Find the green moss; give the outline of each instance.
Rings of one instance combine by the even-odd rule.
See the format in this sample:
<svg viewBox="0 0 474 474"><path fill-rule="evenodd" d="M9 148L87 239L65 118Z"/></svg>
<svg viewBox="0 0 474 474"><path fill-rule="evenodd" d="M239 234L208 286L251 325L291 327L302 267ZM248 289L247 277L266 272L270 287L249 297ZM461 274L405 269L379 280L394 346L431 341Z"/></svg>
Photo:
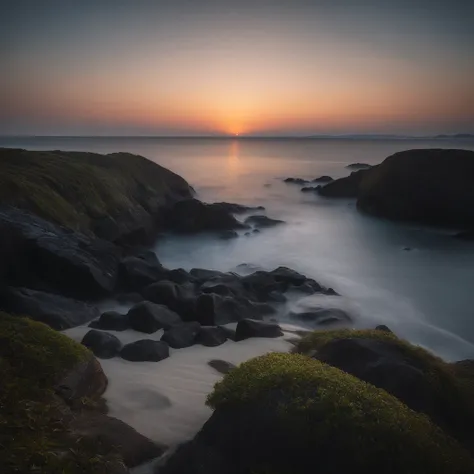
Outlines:
<svg viewBox="0 0 474 474"><path fill-rule="evenodd" d="M304 472L315 472L319 466L323 472L327 472L319 463L317 450L319 443L335 442L340 457L334 459L334 467L352 467L358 472L365 472L447 474L474 472L473 460L455 441L445 434L425 416L414 412L388 393L337 369L299 354L281 354L275 353L259 357L243 364L229 373L222 381L216 384L214 392L208 397L208 404L213 408L235 408L259 403L266 407L269 395L277 393L280 400L278 410L279 424L289 438L297 441L294 445L308 448L308 456L314 455L314 467ZM287 467L278 465L278 461L264 468L274 473L283 473ZM255 472L261 471L263 466L255 466ZM372 471L375 466L381 471ZM334 469L329 472L338 472Z"/></svg>
<svg viewBox="0 0 474 474"><path fill-rule="evenodd" d="M0 366L1 380L0 403L0 464L2 472L15 473L38 472L51 474L62 473L107 473L107 464L114 461L113 457L97 454L101 450L96 446L87 445L87 441L71 437L67 430L68 421L72 414L60 399L53 392L54 384L72 368L82 361L87 360L91 354L85 347L41 323L0 313Z"/></svg>
<svg viewBox="0 0 474 474"><path fill-rule="evenodd" d="M7 149L0 149L0 199L3 205L9 204L34 213L52 222L90 234L94 232L94 223L102 218L112 218L128 213L133 215L153 211L153 207L167 199L172 192L172 187L187 190L188 184L180 177L142 157L124 153L107 155L73 152L44 152Z"/></svg>

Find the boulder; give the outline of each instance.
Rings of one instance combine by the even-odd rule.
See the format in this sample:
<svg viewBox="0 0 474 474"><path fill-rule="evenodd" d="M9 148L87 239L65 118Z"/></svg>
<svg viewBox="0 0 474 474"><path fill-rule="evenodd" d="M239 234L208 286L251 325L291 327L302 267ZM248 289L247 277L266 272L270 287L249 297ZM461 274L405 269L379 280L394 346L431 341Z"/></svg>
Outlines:
<svg viewBox="0 0 474 474"><path fill-rule="evenodd" d="M262 228L273 227L284 223L284 221L276 219L269 218L268 216L262 215L253 215L245 219L245 224L254 226L258 228Z"/></svg>
<svg viewBox="0 0 474 474"><path fill-rule="evenodd" d="M236 341L241 341L252 337L275 338L284 335L279 325L270 322L258 321L250 319L243 319L238 322L236 332Z"/></svg>
<svg viewBox="0 0 474 474"><path fill-rule="evenodd" d="M383 331L389 333L393 333L393 332L388 326L384 325L379 325L375 327L376 330Z"/></svg>
<svg viewBox="0 0 474 474"><path fill-rule="evenodd" d="M160 329L169 329L173 326L182 323L181 319L178 314L177 314L165 306L147 301L136 304L130 309L127 315L130 323L131 328L137 331L148 333L153 333Z"/></svg>
<svg viewBox="0 0 474 474"><path fill-rule="evenodd" d="M236 339L236 330L226 326L218 326L219 329L224 333L228 340L234 341L235 343Z"/></svg>
<svg viewBox="0 0 474 474"><path fill-rule="evenodd" d="M221 327L201 326L199 332L194 343L209 347L215 347L221 345L227 341L227 336L226 331Z"/></svg>
<svg viewBox="0 0 474 474"><path fill-rule="evenodd" d="M340 198L357 198L359 194L359 189L363 180L370 172L370 170L361 170L352 172L348 177L337 179L323 186L320 186L316 191L322 196Z"/></svg>
<svg viewBox="0 0 474 474"><path fill-rule="evenodd" d="M191 288L167 280L163 280L147 287L143 290L143 294L148 301L161 304L166 306L187 320L194 312L195 296L193 293Z"/></svg>
<svg viewBox="0 0 474 474"><path fill-rule="evenodd" d="M166 278L167 272L160 263L154 252L148 251L143 251L135 255L130 255L122 259L120 263L120 281L122 288L132 291L138 291L147 286L157 281Z"/></svg>
<svg viewBox="0 0 474 474"><path fill-rule="evenodd" d="M198 268L194 268L190 270L190 274L198 283L202 283L208 280L213 279L217 277L223 277L230 274L219 271Z"/></svg>
<svg viewBox="0 0 474 474"><path fill-rule="evenodd" d="M0 304L3 309L14 314L26 315L37 321L42 322L57 330L62 330L81 325L99 317L99 312L98 308L84 302L45 292L23 288L6 287L2 292L0 300Z"/></svg>
<svg viewBox="0 0 474 474"><path fill-rule="evenodd" d="M181 284L189 282L193 280L193 277L188 272L181 268L176 269L168 270L167 277L168 280L178 284Z"/></svg>
<svg viewBox="0 0 474 474"><path fill-rule="evenodd" d="M81 342L85 346L93 352L95 356L104 359L108 359L116 356L120 351L122 345L119 339L115 335L93 329L86 333Z"/></svg>
<svg viewBox="0 0 474 474"><path fill-rule="evenodd" d="M219 231L240 229L244 227L228 210L219 205L206 204L193 198L176 203L168 212L166 216L166 225L174 231L182 233L193 233L205 231Z"/></svg>
<svg viewBox="0 0 474 474"><path fill-rule="evenodd" d="M312 180L311 182L314 183L326 183L330 182L334 180L333 178L327 175L322 175L324 176L321 176Z"/></svg>
<svg viewBox="0 0 474 474"><path fill-rule="evenodd" d="M9 260L3 263L8 267L3 269L4 279L10 286L24 286L35 289L59 293L79 299L99 298L112 293L116 286L121 250L113 244L104 240L90 237L53 224L30 213L14 208L0 208L0 227L3 232L0 244L11 234L15 236L15 240L9 244Z"/></svg>
<svg viewBox="0 0 474 474"><path fill-rule="evenodd" d="M133 304L138 303L145 300L144 299L144 298L140 293L136 292L128 292L124 293L120 293L115 296L115 298L119 303L126 304L132 303Z"/></svg>
<svg viewBox="0 0 474 474"><path fill-rule="evenodd" d="M251 206L247 206L239 204L222 202L208 204L212 209L233 214L240 214L251 211L264 211L266 207L260 206L255 207Z"/></svg>
<svg viewBox="0 0 474 474"><path fill-rule="evenodd" d="M161 341L165 342L171 347L175 349L179 349L189 347L193 345L200 330L201 326L198 322L185 322L172 327L164 332L163 336L161 337Z"/></svg>
<svg viewBox="0 0 474 474"><path fill-rule="evenodd" d="M102 313L98 321L94 321L88 325L97 329L105 330L122 331L129 329L130 327L128 316L114 311L107 311Z"/></svg>
<svg viewBox="0 0 474 474"><path fill-rule="evenodd" d="M125 345L120 352L121 357L126 360L135 362L146 361L157 362L169 357L169 346L165 342L146 339L144 339Z"/></svg>
<svg viewBox="0 0 474 474"><path fill-rule="evenodd" d="M306 186L301 188L301 192L316 192L319 187L320 186L314 187L310 186Z"/></svg>
<svg viewBox="0 0 474 474"><path fill-rule="evenodd" d="M310 181L300 178L288 177L290 178L285 178L284 181L286 183L301 185L308 184Z"/></svg>
<svg viewBox="0 0 474 474"><path fill-rule="evenodd" d="M363 179L358 196L357 205L360 210L376 216L396 220L410 221L423 224L464 229L469 231L474 229L474 151L450 149L419 149L400 152L387 158L379 165L367 171L367 177Z"/></svg>
<svg viewBox="0 0 474 474"><path fill-rule="evenodd" d="M222 231L224 232L220 233L219 238L222 240L228 240L233 239L238 237L239 235L236 231L232 230L228 230L226 231Z"/></svg>

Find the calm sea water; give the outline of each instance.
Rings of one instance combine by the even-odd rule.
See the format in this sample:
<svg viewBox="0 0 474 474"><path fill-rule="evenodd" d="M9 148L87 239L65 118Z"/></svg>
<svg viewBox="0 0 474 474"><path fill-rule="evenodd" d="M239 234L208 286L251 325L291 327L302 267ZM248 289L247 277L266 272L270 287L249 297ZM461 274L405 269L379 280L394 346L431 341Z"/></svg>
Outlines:
<svg viewBox="0 0 474 474"><path fill-rule="evenodd" d="M330 200L300 192L299 187L285 184L281 179L290 176L312 178L325 174L337 177L347 175L346 164L360 161L375 164L396 151L425 147L474 149L474 140L341 140L331 139L309 140L231 140L123 138L0 138L0 145L36 149L55 149L103 152L126 151L143 155L183 176L196 190L200 198L209 202L224 201L266 206L268 216L285 220L288 224L272 229L266 229L259 234L228 241L219 240L210 236L188 237L169 237L157 243L156 250L161 262L170 267L201 267L235 271L237 264L248 263L268 269L281 265L292 267L341 292L342 298L314 297L314 303L344 308L354 315L356 327L372 327L377 324L386 324L403 337L429 348L449 360L474 357L474 244L450 238L449 232L389 222L359 214L350 200Z"/></svg>

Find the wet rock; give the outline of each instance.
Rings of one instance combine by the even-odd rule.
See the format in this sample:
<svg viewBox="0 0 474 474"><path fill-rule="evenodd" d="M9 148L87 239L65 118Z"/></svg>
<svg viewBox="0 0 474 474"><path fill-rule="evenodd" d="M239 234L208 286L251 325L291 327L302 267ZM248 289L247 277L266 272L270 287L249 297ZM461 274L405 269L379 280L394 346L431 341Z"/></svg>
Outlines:
<svg viewBox="0 0 474 474"><path fill-rule="evenodd" d="M108 359L116 356L119 352L122 345L119 339L115 335L93 329L86 333L81 342L85 346L93 352L95 356L104 359Z"/></svg>
<svg viewBox="0 0 474 474"><path fill-rule="evenodd" d="M329 288L324 289L323 288L322 293L329 296L340 296L333 288L329 287Z"/></svg>
<svg viewBox="0 0 474 474"><path fill-rule="evenodd" d="M200 330L201 326L198 322L185 322L178 325L172 327L164 332L163 336L162 336L160 340L166 342L171 348L177 349L189 347L193 345Z"/></svg>
<svg viewBox="0 0 474 474"><path fill-rule="evenodd" d="M93 321L89 326L97 329L119 331L123 331L129 329L130 327L128 316L114 311L109 311L102 313L98 321Z"/></svg>
<svg viewBox="0 0 474 474"><path fill-rule="evenodd" d="M227 335L225 330L221 327L202 326L196 338L196 344L201 344L207 347L215 347L221 345L227 341Z"/></svg>
<svg viewBox="0 0 474 474"><path fill-rule="evenodd" d="M251 211L264 211L266 207L260 206L255 207L242 205L233 203L220 202L216 203L209 204L213 209L234 214L240 214Z"/></svg>
<svg viewBox="0 0 474 474"><path fill-rule="evenodd" d="M228 240L233 239L238 237L239 235L236 231L230 230L229 230L222 232L219 236L219 238L222 240Z"/></svg>
<svg viewBox="0 0 474 474"><path fill-rule="evenodd" d="M302 188L301 187L301 192L316 192L316 191L319 187L320 186L314 187L310 186L306 186Z"/></svg>
<svg viewBox="0 0 474 474"><path fill-rule="evenodd" d="M213 359L208 362L208 365L213 368L217 371L222 374L226 374L236 367L235 365L229 362L222 360L217 359Z"/></svg>
<svg viewBox="0 0 474 474"><path fill-rule="evenodd" d="M288 300L287 299L285 295L277 291L271 291L268 295L268 300L271 301L282 303L286 302Z"/></svg>
<svg viewBox="0 0 474 474"><path fill-rule="evenodd" d="M301 185L308 184L310 181L300 178L289 177L283 180L286 184L287 183Z"/></svg>
<svg viewBox="0 0 474 474"><path fill-rule="evenodd" d="M279 325L273 323L261 321L257 321L250 319L244 319L238 322L236 332L236 341L241 341L253 337L274 338L284 335Z"/></svg>
<svg viewBox="0 0 474 474"><path fill-rule="evenodd" d="M143 293L146 299L154 303L158 303L166 306L181 316L182 318L189 319L194 312L195 300L195 296L191 288L166 280L164 280L153 284L144 289Z"/></svg>
<svg viewBox="0 0 474 474"><path fill-rule="evenodd" d="M321 176L312 180L311 182L314 183L325 183L330 182L334 180L333 178L327 175L322 175L324 176Z"/></svg>
<svg viewBox="0 0 474 474"><path fill-rule="evenodd" d="M146 361L157 362L165 359L169 357L169 346L165 342L146 339L145 340L141 340L125 345L120 352L121 357L126 360L135 362Z"/></svg>
<svg viewBox="0 0 474 474"><path fill-rule="evenodd" d="M0 305L4 310L14 314L26 315L37 321L42 322L57 330L62 330L81 325L99 317L99 312L98 308L83 302L54 294L23 288L17 288L7 287L2 290L0 300Z"/></svg>
<svg viewBox="0 0 474 474"><path fill-rule="evenodd" d="M268 216L262 215L256 215L248 217L245 221L245 224L250 225L252 225L256 227L261 228L273 227L284 223L284 221L276 219L269 218Z"/></svg>
<svg viewBox="0 0 474 474"><path fill-rule="evenodd" d="M180 284L186 283L193 280L193 278L188 272L181 268L170 270L169 270L167 274L167 279L175 283Z"/></svg>
<svg viewBox="0 0 474 474"><path fill-rule="evenodd" d="M190 270L191 277L192 276L198 283L202 283L208 280L213 279L217 277L222 277L228 275L227 273L222 272L214 270L203 269L199 268L194 268Z"/></svg>
<svg viewBox="0 0 474 474"><path fill-rule="evenodd" d="M150 284L165 278L167 272L163 267L154 253L150 251L142 251L136 255L126 256L120 263L120 282L123 288L134 290L140 290Z"/></svg>
<svg viewBox="0 0 474 474"><path fill-rule="evenodd" d="M348 177L337 179L323 186L320 186L317 191L321 196L329 197L352 198L357 198L359 194L359 188L363 180L370 171L368 170L353 171Z"/></svg>
<svg viewBox="0 0 474 474"><path fill-rule="evenodd" d="M166 216L166 222L167 226L177 232L186 233L192 233L206 231L219 231L240 229L245 227L226 208L218 203L218 205L208 204L203 203L195 199L188 199L176 203L169 211Z"/></svg>
<svg viewBox="0 0 474 474"><path fill-rule="evenodd" d="M219 329L223 331L223 332L226 336L228 340L235 341L236 341L236 330L225 326L218 326Z"/></svg>
<svg viewBox="0 0 474 474"><path fill-rule="evenodd" d="M115 298L117 302L125 304L134 303L138 303L144 300L143 296L139 293L135 292L130 292L126 293L121 293L117 294Z"/></svg>
<svg viewBox="0 0 474 474"><path fill-rule="evenodd" d="M382 331L390 333L394 333L393 332L388 326L384 325L379 325L374 328L377 330Z"/></svg>
<svg viewBox="0 0 474 474"><path fill-rule="evenodd" d="M169 329L173 326L182 323L181 319L178 314L177 314L164 305L157 304L147 301L134 305L127 314L131 328L137 331L148 333L153 333L160 329Z"/></svg>

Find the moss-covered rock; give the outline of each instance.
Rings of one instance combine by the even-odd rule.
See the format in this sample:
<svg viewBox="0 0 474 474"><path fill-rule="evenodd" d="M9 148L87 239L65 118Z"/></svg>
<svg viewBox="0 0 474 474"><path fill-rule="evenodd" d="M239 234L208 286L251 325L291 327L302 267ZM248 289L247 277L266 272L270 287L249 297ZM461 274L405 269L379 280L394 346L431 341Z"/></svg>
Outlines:
<svg viewBox="0 0 474 474"><path fill-rule="evenodd" d="M129 237L136 233L145 234L153 228L163 212L177 201L192 197L192 190L183 178L141 156L124 153L117 153L105 155L94 153L55 151L31 151L0 148L0 200L2 204L16 207L30 212L56 224L62 225L76 231L114 241Z"/></svg>
<svg viewBox="0 0 474 474"><path fill-rule="evenodd" d="M85 373L80 368L89 366L93 356L86 348L41 323L0 313L0 464L2 473L23 473L38 472L52 474L115 473L126 472L119 458L112 450L71 432L68 426L76 415L63 400L61 391L56 392L66 379L78 390L75 395L88 395L97 398L103 391L105 377L98 366L89 373L89 380L82 380ZM84 391L81 382L88 388ZM72 379L67 374L73 374Z"/></svg>
<svg viewBox="0 0 474 474"><path fill-rule="evenodd" d="M446 363L426 350L402 340L390 332L378 330L355 330L346 329L331 331L316 331L305 336L297 344L296 350L336 367L389 392L413 409L428 415L445 430L469 447L474 446L474 403L467 379L460 376L463 367Z"/></svg>
<svg viewBox="0 0 474 474"><path fill-rule="evenodd" d="M252 360L231 371L216 387L207 400L215 412L195 439L177 451L160 474L215 474L225 472L229 474L249 474L258 473L289 474L358 472L398 474L457 474L474 472L474 461L463 448L426 417L413 411L390 394L337 369L302 355L272 353Z"/></svg>

